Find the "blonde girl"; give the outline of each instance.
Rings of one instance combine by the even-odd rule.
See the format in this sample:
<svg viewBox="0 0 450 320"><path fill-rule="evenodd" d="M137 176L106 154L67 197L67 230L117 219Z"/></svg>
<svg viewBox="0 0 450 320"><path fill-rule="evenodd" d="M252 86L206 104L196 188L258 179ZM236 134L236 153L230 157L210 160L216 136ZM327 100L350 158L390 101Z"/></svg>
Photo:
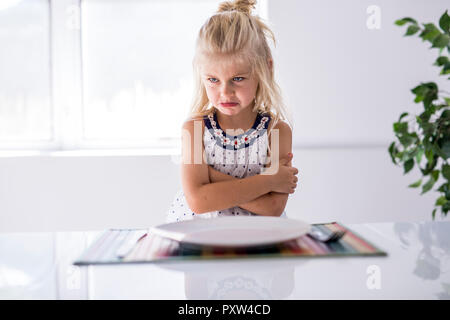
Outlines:
<svg viewBox="0 0 450 320"><path fill-rule="evenodd" d="M183 125L181 177L182 181L182 189L177 194L167 214L167 222L171 222L197 218L206 218L235 215L285 216L285 208L289 194L294 193L297 183L297 169L291 166L292 152L292 131L287 122L287 111L283 104L279 88L274 79L273 60L268 43L268 37L275 42L274 35L262 20L251 13L257 1L245 0L239 0L232 2L224 2L220 4L217 12L206 21L199 31L193 63L195 82L195 89L190 118Z"/></svg>

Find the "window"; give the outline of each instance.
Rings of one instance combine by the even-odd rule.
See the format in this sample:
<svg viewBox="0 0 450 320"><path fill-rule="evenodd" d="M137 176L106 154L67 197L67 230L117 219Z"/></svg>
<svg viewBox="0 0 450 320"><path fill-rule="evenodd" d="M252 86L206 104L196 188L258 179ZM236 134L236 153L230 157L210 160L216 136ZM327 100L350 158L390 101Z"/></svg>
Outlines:
<svg viewBox="0 0 450 320"><path fill-rule="evenodd" d="M0 5L0 71L0 148L65 150L72 149L154 147L163 148L179 146L181 125L187 116L192 98L192 61L195 41L199 28L218 7L220 0L60 0L56 1L34 0L8 0L9 6Z"/></svg>
<svg viewBox="0 0 450 320"><path fill-rule="evenodd" d="M49 8L48 1L42 0L35 0L13 1L0 1L0 144L5 147L12 148L20 147L25 143L32 144L47 143L53 139L52 118L50 69L49 20Z"/></svg>
<svg viewBox="0 0 450 320"><path fill-rule="evenodd" d="M118 141L124 139L132 140L136 143L140 140L154 141L161 139L167 143L181 136L180 127L187 114L192 95L192 60L197 32L209 14L215 10L219 1L130 1L110 1L93 0L82 2L82 52L83 74L83 111L84 139L89 140L103 140Z"/></svg>

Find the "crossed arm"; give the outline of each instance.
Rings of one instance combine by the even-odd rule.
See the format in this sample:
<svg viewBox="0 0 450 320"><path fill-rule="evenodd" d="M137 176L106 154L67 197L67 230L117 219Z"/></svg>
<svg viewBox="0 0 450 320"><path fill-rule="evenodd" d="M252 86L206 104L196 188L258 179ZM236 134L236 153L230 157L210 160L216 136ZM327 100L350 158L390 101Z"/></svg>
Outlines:
<svg viewBox="0 0 450 320"><path fill-rule="evenodd" d="M288 194L273 192L269 192L249 202L240 205L241 208L249 211L256 214L266 216L280 216L283 212L288 198ZM240 179L229 175L216 170L210 166L208 166L208 170L211 183L223 181L235 180Z"/></svg>
<svg viewBox="0 0 450 320"><path fill-rule="evenodd" d="M289 194L274 192L269 192L239 206L240 207L253 213L266 216L280 216L284 211L288 198ZM274 128L279 130L279 155L280 159L287 157L287 154L292 152L292 132L289 126L285 123L280 121ZM239 179L214 169L208 165L209 178L211 183L223 181L235 180L239 180ZM291 167L291 160L286 164Z"/></svg>
<svg viewBox="0 0 450 320"><path fill-rule="evenodd" d="M194 119L186 122L183 126L181 178L184 192L190 209L198 214L237 206L256 214L270 216L280 216L284 210L289 194L294 192L296 185L296 176L293 181L291 176L297 174L297 169L286 170L286 166L292 165L284 159L284 166L269 166L265 176L261 174L240 179L229 176L211 168L201 156L204 148L203 143L195 143L202 140L204 127L202 126L203 122ZM285 123L281 121L272 129L278 129L279 137L278 150L279 158L286 158L287 154L291 152L292 134L290 127ZM196 159L203 160L197 163ZM220 196L224 194L228 195L226 197Z"/></svg>

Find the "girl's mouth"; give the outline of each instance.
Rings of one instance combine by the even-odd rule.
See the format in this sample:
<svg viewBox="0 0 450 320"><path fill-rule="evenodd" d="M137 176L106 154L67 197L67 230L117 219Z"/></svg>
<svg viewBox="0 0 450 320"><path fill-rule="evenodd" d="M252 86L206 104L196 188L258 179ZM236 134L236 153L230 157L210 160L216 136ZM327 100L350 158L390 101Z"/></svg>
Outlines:
<svg viewBox="0 0 450 320"><path fill-rule="evenodd" d="M237 105L237 103L221 103L220 105L224 107L232 107Z"/></svg>

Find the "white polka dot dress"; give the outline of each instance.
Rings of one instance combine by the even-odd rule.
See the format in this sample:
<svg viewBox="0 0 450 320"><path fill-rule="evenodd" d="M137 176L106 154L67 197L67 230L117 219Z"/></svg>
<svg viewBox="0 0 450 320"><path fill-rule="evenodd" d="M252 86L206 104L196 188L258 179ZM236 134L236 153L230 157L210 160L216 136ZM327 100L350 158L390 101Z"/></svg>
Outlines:
<svg viewBox="0 0 450 320"><path fill-rule="evenodd" d="M218 123L216 113L213 112L203 118L205 127L203 138L206 158L207 163L215 169L223 173L239 178L243 178L259 174L264 167L264 164L267 158L268 142L267 130L270 120L270 114L258 114L251 129L239 135L233 136L229 135L221 129ZM244 216L255 215L250 212L239 207L234 207L223 210L199 214L195 213L189 208L182 189L177 193L167 213L166 222L173 222L201 218L208 218L226 216ZM286 217L284 211L282 217Z"/></svg>

